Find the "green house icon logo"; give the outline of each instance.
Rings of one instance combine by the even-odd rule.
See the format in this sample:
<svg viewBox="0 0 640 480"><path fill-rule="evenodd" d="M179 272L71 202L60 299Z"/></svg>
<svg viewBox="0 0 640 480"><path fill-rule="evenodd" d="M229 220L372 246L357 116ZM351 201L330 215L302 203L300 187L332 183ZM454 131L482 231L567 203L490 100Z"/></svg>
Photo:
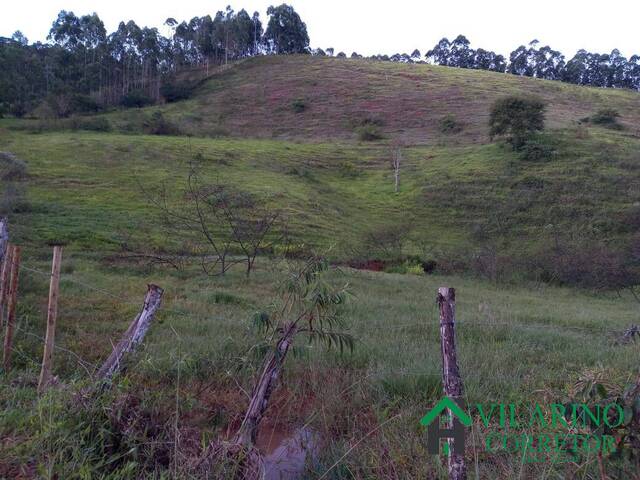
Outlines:
<svg viewBox="0 0 640 480"><path fill-rule="evenodd" d="M471 426L472 420L465 410L464 403L461 399L453 399L449 397L444 397L420 420L420 424L428 427L428 437L427 442L428 452L435 455L439 454L439 440L443 438L448 439L453 439L453 453L464 453L465 445L465 427ZM440 416L448 410L451 412L452 428L442 428L440 425ZM444 453L449 455L449 443L444 443Z"/></svg>

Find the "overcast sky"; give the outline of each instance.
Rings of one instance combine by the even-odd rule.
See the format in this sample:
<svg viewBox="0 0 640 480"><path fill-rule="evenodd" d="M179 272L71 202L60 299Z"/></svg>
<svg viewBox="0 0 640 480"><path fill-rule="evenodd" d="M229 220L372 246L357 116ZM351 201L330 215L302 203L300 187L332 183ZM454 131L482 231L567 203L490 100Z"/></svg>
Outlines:
<svg viewBox="0 0 640 480"><path fill-rule="evenodd" d="M640 0L610 0L606 2L587 0L462 0L453 1L365 0L360 1L336 0L289 0L307 25L312 47L331 47L349 54L353 51L367 55L375 53L410 53L417 47L423 54L445 35L450 39L461 33L467 36L474 47L489 49L506 55L519 45L528 43L535 38L571 57L580 48L606 54L616 47L627 57L640 52ZM116 28L119 21L132 19L141 26L156 26L165 36L168 29L162 25L167 17L174 17L179 21L216 12L225 8L228 2L209 0L111 0L107 1L75 0L1 0L3 4L0 16L0 36L9 36L16 30L21 30L31 42L38 40L44 41L51 24L61 9L71 10L77 15L96 12L105 23L108 33ZM280 3L267 0L244 0L230 4L236 10L258 11L265 24L267 6Z"/></svg>

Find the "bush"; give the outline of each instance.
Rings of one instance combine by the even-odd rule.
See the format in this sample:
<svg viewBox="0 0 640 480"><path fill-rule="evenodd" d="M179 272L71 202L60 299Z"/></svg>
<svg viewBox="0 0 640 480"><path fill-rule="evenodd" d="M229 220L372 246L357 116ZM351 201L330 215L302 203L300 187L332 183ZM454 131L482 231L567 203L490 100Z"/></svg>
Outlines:
<svg viewBox="0 0 640 480"><path fill-rule="evenodd" d="M107 132L111 130L111 125L107 118L103 117L87 118L72 117L70 124L72 129L77 130L83 130L103 132Z"/></svg>
<svg viewBox="0 0 640 480"><path fill-rule="evenodd" d="M179 127L169 120L165 118L162 112L156 110L151 117L144 121L143 127L145 132L156 135L178 135L182 133Z"/></svg>
<svg viewBox="0 0 640 480"><path fill-rule="evenodd" d="M492 140L495 136L504 136L511 145L514 150L520 150L536 131L544 130L544 116L545 104L541 100L534 98L519 96L510 96L497 100L494 104L491 111L489 124L490 128L489 134Z"/></svg>
<svg viewBox="0 0 640 480"><path fill-rule="evenodd" d="M378 140L383 138L382 134L377 126L373 124L366 124L356 128L356 132L359 140L364 141L373 141Z"/></svg>
<svg viewBox="0 0 640 480"><path fill-rule="evenodd" d="M9 110L11 114L17 118L21 118L26 114L28 110L27 105L25 102L19 101L14 101L10 106Z"/></svg>
<svg viewBox="0 0 640 480"><path fill-rule="evenodd" d="M27 167L24 161L19 159L9 152L0 152L0 181L17 181L24 180L26 176Z"/></svg>
<svg viewBox="0 0 640 480"><path fill-rule="evenodd" d="M21 182L25 180L27 175L27 167L25 163L10 153L6 152L0 152L0 215L5 215L11 213L27 212L30 211L30 206L26 198L24 185Z"/></svg>
<svg viewBox="0 0 640 480"><path fill-rule="evenodd" d="M95 113L100 111L104 108L95 98L88 95L76 94L71 97L71 109L73 112L84 113Z"/></svg>
<svg viewBox="0 0 640 480"><path fill-rule="evenodd" d="M537 162L550 160L555 157L557 153L553 146L547 143L541 138L536 138L534 139L530 139L526 141L521 148L519 155L522 160L529 161L537 161Z"/></svg>
<svg viewBox="0 0 640 480"><path fill-rule="evenodd" d="M165 100L165 101L169 103L187 99L190 97L193 91L193 86L189 85L185 83L180 83L173 81L166 83L162 85L160 89L160 93Z"/></svg>
<svg viewBox="0 0 640 480"><path fill-rule="evenodd" d="M49 101L43 100L30 112L32 116L38 119L43 120L50 120L57 119L58 117L57 113L51 105Z"/></svg>
<svg viewBox="0 0 640 480"><path fill-rule="evenodd" d="M304 112L307 108L307 105L305 101L301 99L297 99L292 102L292 108L295 113L300 113Z"/></svg>
<svg viewBox="0 0 640 480"><path fill-rule="evenodd" d="M600 110L589 119L591 123L613 129L619 130L623 128L621 124L618 123L618 119L620 116L619 112L614 109L609 108L605 108Z"/></svg>
<svg viewBox="0 0 640 480"><path fill-rule="evenodd" d="M463 129L462 124L457 121L453 115L448 115L440 119L439 124L439 129L441 133L446 134L455 134L460 133Z"/></svg>
<svg viewBox="0 0 640 480"><path fill-rule="evenodd" d="M127 94L123 97L121 101L121 105L128 108L139 108L150 105L154 102L152 99L142 91L132 91Z"/></svg>

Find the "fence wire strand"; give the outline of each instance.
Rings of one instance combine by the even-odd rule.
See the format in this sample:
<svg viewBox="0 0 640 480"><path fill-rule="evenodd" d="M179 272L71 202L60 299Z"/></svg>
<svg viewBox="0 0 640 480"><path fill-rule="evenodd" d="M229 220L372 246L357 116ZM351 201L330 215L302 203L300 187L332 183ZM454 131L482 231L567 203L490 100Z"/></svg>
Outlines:
<svg viewBox="0 0 640 480"><path fill-rule="evenodd" d="M568 325L538 324L527 324L499 321L480 321L458 320L455 324L466 327L478 327L482 326L495 327L506 327L516 329L536 330L551 329L555 331L577 331L595 335L605 333L601 329ZM121 305L141 307L141 302L131 301L116 293L82 280L71 277L66 274L61 275L61 281L68 282L101 294L114 300ZM411 328L423 329L424 332L438 328L437 322L429 323L425 321L409 323L398 325L376 325L360 324L355 328L351 328L352 332L361 326L367 329L399 330ZM392 375L409 376L441 377L442 372L401 369L396 370L372 372L371 377ZM90 368L96 370L99 366L87 361L74 352L58 345L54 345L56 349L73 357L80 366L91 376ZM193 318L206 321L211 319L194 312L162 307L161 312L184 316L189 316ZM580 374L573 372L544 372L544 378L568 378ZM51 278L51 273L43 271L31 265L22 264L21 268L47 278ZM16 329L27 335L44 342L45 338L16 325ZM520 375L512 373L504 374L504 378L513 378ZM466 378L476 378L472 373L463 375ZM522 373L522 376L535 375L530 372ZM357 340L364 344L369 343L361 339ZM541 298L531 297L539 300ZM460 333L464 335L464 330Z"/></svg>

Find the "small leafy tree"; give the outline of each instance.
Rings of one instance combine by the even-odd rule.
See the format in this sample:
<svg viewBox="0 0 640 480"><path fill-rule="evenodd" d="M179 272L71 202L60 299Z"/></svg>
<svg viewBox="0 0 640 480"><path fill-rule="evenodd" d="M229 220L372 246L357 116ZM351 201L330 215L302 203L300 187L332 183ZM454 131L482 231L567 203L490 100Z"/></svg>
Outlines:
<svg viewBox="0 0 640 480"><path fill-rule="evenodd" d="M259 425L268 407L270 398L280 378L286 357L297 336L306 336L309 342L317 342L325 344L327 348L338 347L341 351L347 348L353 351L354 341L350 335L334 330L343 326L340 313L347 296L347 285L338 287L329 282L326 277L329 270L329 264L324 258L312 257L299 268L291 272L281 287L280 295L276 302L266 311L255 313L254 322L267 336L266 342L269 348L260 369L260 373L254 385L248 407L240 427L230 442L213 442L200 462L199 468L208 471L211 465L228 462L239 466L244 476L235 478L259 478L263 469L262 460L255 446Z"/></svg>
<svg viewBox="0 0 640 480"><path fill-rule="evenodd" d="M544 117L545 105L541 100L534 98L518 96L509 96L498 100L494 104L491 111L489 123L490 129L489 134L492 140L497 136L504 136L509 144L510 143L514 150L520 150L534 133L544 129Z"/></svg>

